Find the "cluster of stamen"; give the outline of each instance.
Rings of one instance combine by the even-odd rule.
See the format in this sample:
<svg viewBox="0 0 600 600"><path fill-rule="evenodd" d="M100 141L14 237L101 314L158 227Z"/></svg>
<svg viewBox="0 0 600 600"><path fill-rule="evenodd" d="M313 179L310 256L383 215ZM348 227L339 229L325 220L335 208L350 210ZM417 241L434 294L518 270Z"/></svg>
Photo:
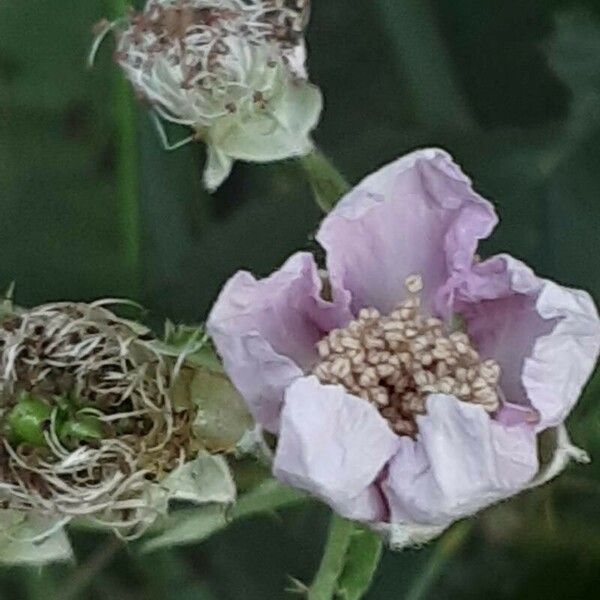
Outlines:
<svg viewBox="0 0 600 600"><path fill-rule="evenodd" d="M309 0L149 0L144 11L130 14L124 27L118 29L118 43L116 58L137 90L164 118L196 127L210 125L211 119L252 106L263 106L268 100L275 75L267 73L281 67L288 69L293 77L302 77L303 73L293 71L289 58L301 42L309 8ZM259 56L261 61L258 69L254 68ZM192 99L186 92L198 92Z"/></svg>
<svg viewBox="0 0 600 600"><path fill-rule="evenodd" d="M364 308L346 328L333 330L316 345L321 360L313 371L322 383L341 384L350 392L372 403L388 421L395 432L401 435L415 436L418 432L415 416L426 413L426 399L429 394L437 393L453 395L462 401L480 405L489 413L495 412L499 406L498 383L501 369L493 359L482 360L467 334L461 331L448 332L443 320L422 314L419 294L422 289L422 280L417 274L406 279L408 297L387 316L382 316L375 308Z"/></svg>
<svg viewBox="0 0 600 600"><path fill-rule="evenodd" d="M93 304L52 304L6 316L0 327L0 507L60 516L66 521L76 517L85 517L112 528L122 536L133 537L140 534L156 515L147 497L149 482L159 482L199 450L191 432L194 415L191 407L173 407L171 392L177 369L170 358L162 354L153 337L112 313L101 302ZM9 434L10 417L25 395L36 399L49 416L39 425L44 438L37 445ZM60 416L66 404L76 419L92 418L101 433L97 438L66 441L61 434Z"/></svg>

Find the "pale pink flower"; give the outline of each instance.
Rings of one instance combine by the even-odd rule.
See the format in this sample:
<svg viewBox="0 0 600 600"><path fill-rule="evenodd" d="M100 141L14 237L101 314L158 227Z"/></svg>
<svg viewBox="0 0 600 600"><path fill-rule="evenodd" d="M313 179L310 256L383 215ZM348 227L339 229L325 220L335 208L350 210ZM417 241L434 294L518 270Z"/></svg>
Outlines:
<svg viewBox="0 0 600 600"><path fill-rule="evenodd" d="M478 263L476 252L478 241L488 236L498 221L492 205L473 191L470 181L444 151L429 148L405 156L365 179L325 219L316 238L327 253L326 275L320 273L311 254L298 252L270 277L259 281L247 272L239 272L225 285L207 324L228 372L260 425L279 436L273 467L276 478L320 497L341 514L388 532L397 544L421 542L440 533L449 523L555 476L571 458L585 459L586 454L571 445L563 424L594 367L600 346L600 321L589 294L537 277L525 264L505 254ZM540 457L538 443L541 435L551 448L550 457Z"/></svg>

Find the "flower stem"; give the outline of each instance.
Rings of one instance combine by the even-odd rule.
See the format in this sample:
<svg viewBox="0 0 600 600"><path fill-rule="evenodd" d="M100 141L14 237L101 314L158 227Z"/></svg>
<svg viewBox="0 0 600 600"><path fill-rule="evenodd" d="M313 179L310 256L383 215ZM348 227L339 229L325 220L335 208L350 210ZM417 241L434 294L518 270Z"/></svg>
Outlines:
<svg viewBox="0 0 600 600"><path fill-rule="evenodd" d="M322 560L312 585L308 591L308 600L330 600L334 598L337 589L338 581L342 574L346 557L355 527L353 523L334 514L332 518Z"/></svg>
<svg viewBox="0 0 600 600"><path fill-rule="evenodd" d="M350 190L350 186L343 176L322 152L315 148L311 153L300 158L300 163L313 190L314 198L316 202L323 212L328 213L346 193Z"/></svg>
<svg viewBox="0 0 600 600"><path fill-rule="evenodd" d="M416 579L406 597L406 600L421 600L426 597L428 593L437 580L447 564L461 548L466 540L473 526L473 521L464 521L456 525L449 531L444 536L437 544L434 550L431 558L424 570Z"/></svg>
<svg viewBox="0 0 600 600"><path fill-rule="evenodd" d="M117 179L118 199L118 216L122 239L124 264L131 278L131 295L136 296L139 291L140 267L140 244L138 169L137 135L136 112L130 89L120 70L115 69L112 86L113 112L117 135L116 146ZM123 17L130 3L126 0L107 0L109 13L111 18Z"/></svg>

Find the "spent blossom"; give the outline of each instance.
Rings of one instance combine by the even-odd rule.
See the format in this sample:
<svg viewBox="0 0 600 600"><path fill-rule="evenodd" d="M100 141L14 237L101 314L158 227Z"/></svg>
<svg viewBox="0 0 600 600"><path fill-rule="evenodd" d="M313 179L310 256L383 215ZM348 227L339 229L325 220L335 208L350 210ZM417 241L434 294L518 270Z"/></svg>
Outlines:
<svg viewBox="0 0 600 600"><path fill-rule="evenodd" d="M206 186L211 190L217 188L229 174L234 160L266 162L310 153L312 146L309 134L318 121L323 101L318 88L308 83L305 65L306 52L303 36L309 12L309 0L148 0L144 11L130 14L122 20L106 26L103 30L115 29L117 36L116 59L138 94L161 119L193 128L193 135L183 141L200 140L206 142L208 155L204 176ZM157 119L161 134L166 142L165 132Z"/></svg>
<svg viewBox="0 0 600 600"><path fill-rule="evenodd" d="M34 561L69 557L62 527L74 521L109 529L126 540L139 537L166 511L171 498L199 503L234 501L235 491L225 459L212 453L216 439L205 434L215 430L210 415L195 397L202 388L203 372L187 364L187 354L199 346L179 347L156 338L147 328L117 316L107 307L115 301L99 301L91 304L66 302L43 305L27 310L12 308L4 312L0 325L0 535L3 545L18 544L20 557L25 541L37 546L40 552L28 551ZM53 546L56 552L44 555Z"/></svg>
<svg viewBox="0 0 600 600"><path fill-rule="evenodd" d="M536 276L523 262L504 254L480 261L476 255L478 241L490 235L498 220L491 204L473 191L472 184L446 152L428 148L405 156L365 179L325 218L316 238L327 253L326 271L320 271L310 253L296 253L272 276L258 281L248 272L239 272L226 284L211 313L208 327L230 376L260 424L278 437L273 469L277 478L323 499L345 517L370 524L399 545L422 542L440 533L452 522L553 477L572 459L586 460L585 453L571 445L564 424L596 362L600 346L600 321L590 295Z"/></svg>

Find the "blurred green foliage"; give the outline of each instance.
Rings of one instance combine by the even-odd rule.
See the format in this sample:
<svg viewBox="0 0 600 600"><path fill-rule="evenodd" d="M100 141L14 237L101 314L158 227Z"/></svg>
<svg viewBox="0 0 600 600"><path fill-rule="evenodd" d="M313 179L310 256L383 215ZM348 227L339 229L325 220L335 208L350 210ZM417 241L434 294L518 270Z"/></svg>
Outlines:
<svg viewBox="0 0 600 600"><path fill-rule="evenodd" d="M263 166L238 164L228 182L211 198L201 188L202 147L188 147L171 155L162 151L144 110L137 110L137 173L126 172L136 180L123 182L114 73L108 47L103 48L94 71L84 69L93 24L111 11L103 0L3 0L0 11L0 286L16 280L18 301L24 305L65 298L134 295L148 307L151 320L201 321L224 281L240 267L265 275L295 249L314 247L310 237L320 219L299 165L293 162ZM508 251L528 261L540 273L589 290L600 300L600 257L597 244L600 221L600 6L593 0L315 0L309 37L311 74L326 96L326 108L316 139L351 182L415 146L434 145L448 148L475 180L477 188L496 203L502 221L485 252ZM600 468L596 465L570 468L557 482L488 511L429 592L429 598L543 598L572 599L597 597L600 584ZM288 575L308 582L317 567L328 515L325 508L312 504L236 524L200 546L161 552L140 559L124 552L77 597L93 599L264 600L283 598ZM81 534L75 547L83 567L63 566L40 570L15 569L0 571L0 598L63 598L105 539ZM435 550L434 545L425 549L385 555L368 600L403 599ZM593 381L571 421L575 442L600 455L600 379ZM131 232L124 230L123 184L139 190L140 273L131 260Z"/></svg>

